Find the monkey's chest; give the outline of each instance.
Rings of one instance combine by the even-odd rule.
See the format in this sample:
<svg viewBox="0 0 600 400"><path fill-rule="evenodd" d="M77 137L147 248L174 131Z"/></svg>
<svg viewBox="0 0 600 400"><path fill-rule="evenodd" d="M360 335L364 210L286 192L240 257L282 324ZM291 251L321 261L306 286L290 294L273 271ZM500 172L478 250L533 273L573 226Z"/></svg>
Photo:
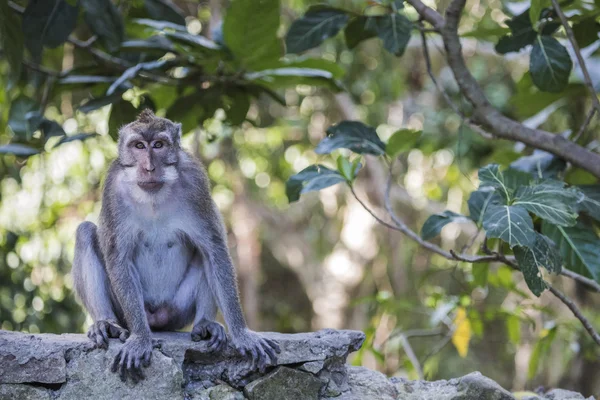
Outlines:
<svg viewBox="0 0 600 400"><path fill-rule="evenodd" d="M172 301L174 295L187 273L194 254L192 250L179 240L175 234L169 235L164 232L160 235L154 235L152 231L143 232L136 252L135 265L138 274L144 299L151 304L163 304Z"/></svg>

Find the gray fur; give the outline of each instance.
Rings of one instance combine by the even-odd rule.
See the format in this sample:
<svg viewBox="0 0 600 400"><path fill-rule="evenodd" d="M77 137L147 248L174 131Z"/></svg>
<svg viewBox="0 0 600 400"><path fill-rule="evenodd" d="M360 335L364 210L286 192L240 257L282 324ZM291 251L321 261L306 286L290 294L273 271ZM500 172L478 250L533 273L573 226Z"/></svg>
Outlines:
<svg viewBox="0 0 600 400"><path fill-rule="evenodd" d="M226 231L219 212L211 197L208 179L202 165L180 147L181 126L144 110L137 120L121 128L119 135L119 156L110 166L104 188L99 226L84 221L77 230L75 257L73 267L75 290L95 322L87 335L101 347L107 347L109 337L127 339L113 366L113 371L119 371L123 379L130 378L134 381L143 378L141 366L149 364L152 350L151 330L178 330L193 322L192 339L209 339L212 350L219 350L227 342L223 328L214 321L218 306L221 310L232 337L232 345L252 358L254 368L262 370L276 359L277 344L248 329L241 309L235 272L227 246ZM162 147L158 148L157 140L161 141Z"/></svg>

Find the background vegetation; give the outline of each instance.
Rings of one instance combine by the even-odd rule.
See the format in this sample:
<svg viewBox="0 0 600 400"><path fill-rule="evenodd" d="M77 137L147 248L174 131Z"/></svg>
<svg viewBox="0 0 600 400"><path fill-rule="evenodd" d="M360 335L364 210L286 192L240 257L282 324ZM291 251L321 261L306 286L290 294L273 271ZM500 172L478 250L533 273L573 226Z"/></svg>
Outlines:
<svg viewBox="0 0 600 400"><path fill-rule="evenodd" d="M171 1L167 0L0 0L0 328L36 332L83 332L89 322L73 296L70 273L75 228L83 220L98 220L102 179L116 152L117 129L146 107L183 124L185 147L204 161L213 184L213 195L228 223L230 245L236 261L246 316L252 329L296 332L330 327L365 330L368 340L353 362L393 375L442 380L478 370L515 391L554 385L598 395L599 317L597 312L600 271L598 230L600 158L598 153L600 5L582 0L560 2L477 0L429 3L440 15L419 1L330 0L326 5L300 0ZM461 56L453 40L458 15L464 57L475 83L464 74L457 84Z"/></svg>

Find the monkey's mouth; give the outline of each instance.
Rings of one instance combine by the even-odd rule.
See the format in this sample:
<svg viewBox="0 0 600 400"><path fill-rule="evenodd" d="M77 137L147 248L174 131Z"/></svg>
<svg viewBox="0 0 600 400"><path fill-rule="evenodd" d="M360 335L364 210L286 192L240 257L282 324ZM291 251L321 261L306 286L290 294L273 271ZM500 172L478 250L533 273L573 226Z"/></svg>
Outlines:
<svg viewBox="0 0 600 400"><path fill-rule="evenodd" d="M138 186L144 190L150 192L154 192L158 191L162 187L164 183L160 181L146 181L142 182L138 182Z"/></svg>

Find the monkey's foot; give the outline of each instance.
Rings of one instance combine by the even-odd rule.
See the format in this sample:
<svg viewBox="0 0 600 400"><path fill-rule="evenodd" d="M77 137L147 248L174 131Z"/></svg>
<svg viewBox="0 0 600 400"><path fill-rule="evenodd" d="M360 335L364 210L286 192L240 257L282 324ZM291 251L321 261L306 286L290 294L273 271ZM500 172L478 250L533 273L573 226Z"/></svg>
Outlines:
<svg viewBox="0 0 600 400"><path fill-rule="evenodd" d="M151 338L133 335L125 343L115 358L111 370L115 373L119 373L121 380L125 382L129 378L135 383L146 378L142 371L142 367L149 367L152 355L153 347Z"/></svg>
<svg viewBox="0 0 600 400"><path fill-rule="evenodd" d="M191 337L193 341L209 340L208 346L211 351L217 351L222 349L227 344L227 338L225 330L223 326L217 322L203 319L192 328Z"/></svg>
<svg viewBox="0 0 600 400"><path fill-rule="evenodd" d="M233 339L233 345L243 356L252 356L252 362L251 369L253 370L258 369L262 374L268 365L276 363L277 359L276 353L280 353L280 347L275 341L268 339L257 333L248 329L246 329L243 333L236 335Z"/></svg>
<svg viewBox="0 0 600 400"><path fill-rule="evenodd" d="M121 326L116 322L111 320L100 320L93 323L88 330L87 335L95 344L96 346L104 349L108 348L108 338L119 338L123 343L129 336L129 331Z"/></svg>

